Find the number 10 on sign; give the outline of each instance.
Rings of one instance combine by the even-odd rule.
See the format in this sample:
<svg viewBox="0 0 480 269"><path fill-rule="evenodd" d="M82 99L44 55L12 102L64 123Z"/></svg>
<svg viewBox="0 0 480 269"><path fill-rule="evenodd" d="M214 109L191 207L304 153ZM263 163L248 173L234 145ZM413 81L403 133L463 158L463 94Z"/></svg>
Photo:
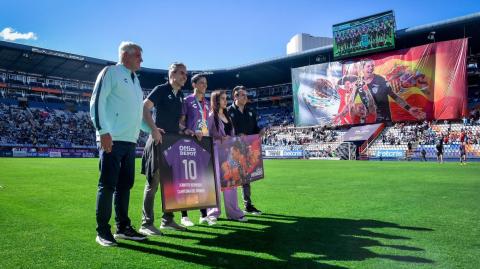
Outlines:
<svg viewBox="0 0 480 269"><path fill-rule="evenodd" d="M186 179L195 180L197 179L197 173L196 164L195 160L185 160L185 158L182 162L184 166L185 175Z"/></svg>

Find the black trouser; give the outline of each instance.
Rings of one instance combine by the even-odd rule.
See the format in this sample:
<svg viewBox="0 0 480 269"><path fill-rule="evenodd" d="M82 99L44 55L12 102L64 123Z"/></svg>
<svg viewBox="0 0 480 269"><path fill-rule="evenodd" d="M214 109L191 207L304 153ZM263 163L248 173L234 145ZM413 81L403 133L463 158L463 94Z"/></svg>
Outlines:
<svg viewBox="0 0 480 269"><path fill-rule="evenodd" d="M242 192L243 200L245 208L252 206L251 195L251 190L250 183L247 183L242 185Z"/></svg>
<svg viewBox="0 0 480 269"><path fill-rule="evenodd" d="M201 215L203 218L207 216L207 210L205 209L200 209ZM188 215L187 211L181 211L182 215L182 217L187 217Z"/></svg>
<svg viewBox="0 0 480 269"><path fill-rule="evenodd" d="M131 224L128 214L130 191L134 184L135 164L135 143L119 141L113 141L112 152L108 153L101 149L99 151L99 164L100 176L98 186L96 209L97 233L103 235L107 233L111 233L109 222L112 211L112 198L114 203L115 213L115 220L117 229L121 229Z"/></svg>

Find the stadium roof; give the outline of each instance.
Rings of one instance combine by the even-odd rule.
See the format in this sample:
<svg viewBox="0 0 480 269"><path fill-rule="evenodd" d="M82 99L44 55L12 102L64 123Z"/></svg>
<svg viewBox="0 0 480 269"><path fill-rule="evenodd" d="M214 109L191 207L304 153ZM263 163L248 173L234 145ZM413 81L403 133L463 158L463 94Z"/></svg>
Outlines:
<svg viewBox="0 0 480 269"><path fill-rule="evenodd" d="M84 81L94 81L98 73L104 66L116 63L112 61L104 60L63 52L8 42L0 41L0 68L12 71L38 74L42 76L63 78ZM250 87L259 87L287 83L291 83L291 68L326 62L333 61L333 46L326 46L290 55L257 62L230 68L210 70L195 70L190 73L205 72L208 76L210 89L221 88L230 88L235 85L241 84ZM397 31L396 49L401 49L433 42L426 37L432 32L435 32L435 42L468 37L469 39L469 61L479 62L480 52L480 12L472 14L425 25L407 28ZM167 70L143 68L139 71L143 88L153 88L155 85L166 82Z"/></svg>

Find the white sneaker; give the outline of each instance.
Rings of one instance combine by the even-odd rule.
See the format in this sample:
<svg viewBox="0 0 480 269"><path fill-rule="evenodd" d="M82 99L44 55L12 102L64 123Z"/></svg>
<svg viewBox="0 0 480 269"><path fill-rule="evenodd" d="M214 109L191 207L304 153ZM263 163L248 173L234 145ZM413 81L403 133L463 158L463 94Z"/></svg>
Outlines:
<svg viewBox="0 0 480 269"><path fill-rule="evenodd" d="M199 222L199 224L203 224L206 223L210 226L214 225L216 224L216 220L215 222L212 218L206 217L200 217Z"/></svg>
<svg viewBox="0 0 480 269"><path fill-rule="evenodd" d="M182 217L181 220L181 224L186 227L190 227L195 225L194 224L188 217Z"/></svg>
<svg viewBox="0 0 480 269"><path fill-rule="evenodd" d="M214 216L208 216L209 219L215 222L217 222L217 218Z"/></svg>
<svg viewBox="0 0 480 269"><path fill-rule="evenodd" d="M142 226L139 230L138 232L141 234L148 236L162 236L163 234L160 230L155 227L156 226L151 225L151 226L144 227Z"/></svg>
<svg viewBox="0 0 480 269"><path fill-rule="evenodd" d="M98 235L97 234L96 241L96 242L102 246L106 247L110 247L117 246L117 242L116 241L113 237L109 239L102 237Z"/></svg>

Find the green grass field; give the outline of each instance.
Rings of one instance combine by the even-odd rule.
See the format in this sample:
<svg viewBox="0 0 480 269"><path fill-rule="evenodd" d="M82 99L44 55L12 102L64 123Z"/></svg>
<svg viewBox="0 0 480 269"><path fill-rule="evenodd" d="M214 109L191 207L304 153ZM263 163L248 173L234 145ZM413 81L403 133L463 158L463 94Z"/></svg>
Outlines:
<svg viewBox="0 0 480 269"><path fill-rule="evenodd" d="M254 204L267 214L260 216L251 216L248 223L231 222L223 219L215 226L196 226L185 232L166 231L163 237L151 238L145 243L121 241L117 248L104 248L95 243L95 203L98 165L96 159L28 159L0 158L0 268L267 268L478 268L480 261L480 162L461 166L457 163L380 162L322 161L290 160L265 161L266 178L252 184ZM131 196L130 216L135 227L140 225L142 194L145 178L138 173ZM190 211L190 218L198 223L198 211ZM160 198L155 212L160 212Z"/></svg>

